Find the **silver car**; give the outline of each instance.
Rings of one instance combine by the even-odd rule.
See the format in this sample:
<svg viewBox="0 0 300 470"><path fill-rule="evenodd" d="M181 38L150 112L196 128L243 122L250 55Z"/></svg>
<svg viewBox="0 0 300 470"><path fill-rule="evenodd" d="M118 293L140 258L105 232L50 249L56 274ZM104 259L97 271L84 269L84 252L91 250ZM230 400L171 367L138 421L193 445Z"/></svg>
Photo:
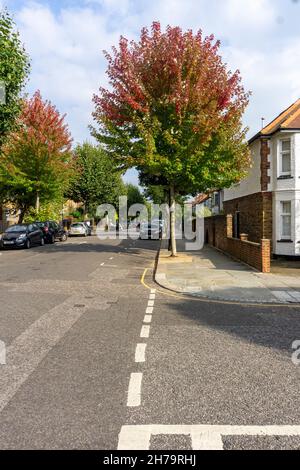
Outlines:
<svg viewBox="0 0 300 470"><path fill-rule="evenodd" d="M69 236L83 236L87 237L88 235L88 228L85 223L81 222L77 222L70 225Z"/></svg>
<svg viewBox="0 0 300 470"><path fill-rule="evenodd" d="M149 239L156 240L160 239L160 238L162 234L162 230L159 224L151 222L152 223L142 223L140 227L140 231L139 238L142 239Z"/></svg>

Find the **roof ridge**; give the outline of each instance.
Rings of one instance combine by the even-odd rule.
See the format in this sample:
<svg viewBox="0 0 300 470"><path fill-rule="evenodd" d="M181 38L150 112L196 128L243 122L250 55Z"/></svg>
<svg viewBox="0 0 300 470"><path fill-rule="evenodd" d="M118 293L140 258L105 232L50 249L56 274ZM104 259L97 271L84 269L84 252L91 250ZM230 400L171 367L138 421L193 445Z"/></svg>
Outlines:
<svg viewBox="0 0 300 470"><path fill-rule="evenodd" d="M281 125L284 127L286 127L296 118L299 113L300 115L300 98L299 101L299 107L292 113L291 114Z"/></svg>
<svg viewBox="0 0 300 470"><path fill-rule="evenodd" d="M266 126L261 130L261 134L263 135L268 134L271 129L275 127L280 127L285 121L286 120L288 121L292 115L296 112L300 109L300 98L287 108L274 119ZM297 109L294 111L295 107ZM299 109L298 108L299 105Z"/></svg>

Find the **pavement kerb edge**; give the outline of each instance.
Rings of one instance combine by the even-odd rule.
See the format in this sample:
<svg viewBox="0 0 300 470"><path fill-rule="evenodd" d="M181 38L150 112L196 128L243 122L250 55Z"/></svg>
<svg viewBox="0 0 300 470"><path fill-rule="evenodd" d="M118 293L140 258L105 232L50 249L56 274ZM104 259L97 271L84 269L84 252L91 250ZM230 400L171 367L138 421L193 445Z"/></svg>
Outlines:
<svg viewBox="0 0 300 470"><path fill-rule="evenodd" d="M263 307L281 307L298 308L300 307L300 303L292 303L282 302L278 303L253 301L239 301L233 298L232 300L220 297L216 298L198 294L183 293L165 285L156 279L157 269L158 271L159 260L162 243L162 240L160 240L160 244L156 254L152 278L155 283L165 291L158 291L166 295L170 295L182 298L188 298L204 302L218 303L236 305L240 305L256 307L258 306ZM150 288L145 282L145 276L148 270L148 268L143 274L141 282L145 287Z"/></svg>

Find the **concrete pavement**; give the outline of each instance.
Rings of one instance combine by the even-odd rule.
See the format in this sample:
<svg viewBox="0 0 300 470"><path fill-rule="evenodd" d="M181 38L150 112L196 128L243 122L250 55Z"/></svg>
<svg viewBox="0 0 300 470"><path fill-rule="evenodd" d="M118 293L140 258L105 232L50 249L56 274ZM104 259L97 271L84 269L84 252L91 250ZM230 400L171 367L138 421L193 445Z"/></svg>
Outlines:
<svg viewBox="0 0 300 470"><path fill-rule="evenodd" d="M190 294L210 299L251 303L280 303L284 304L295 303L300 303L300 272L295 269L294 275L287 275L287 270L277 268L276 273L266 274L260 273L248 266L235 260L215 249L207 246L198 251L186 251L184 240L177 240L178 248L178 258L171 258L166 246L167 241L163 240L155 276L157 282L163 287L181 293Z"/></svg>

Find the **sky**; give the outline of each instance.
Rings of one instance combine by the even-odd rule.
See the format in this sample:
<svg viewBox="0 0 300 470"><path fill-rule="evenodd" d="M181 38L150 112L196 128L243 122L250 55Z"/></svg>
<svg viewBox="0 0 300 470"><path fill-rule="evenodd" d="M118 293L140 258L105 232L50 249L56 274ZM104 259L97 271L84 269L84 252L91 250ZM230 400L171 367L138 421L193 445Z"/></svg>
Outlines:
<svg viewBox="0 0 300 470"><path fill-rule="evenodd" d="M221 55L231 71L240 69L245 88L252 92L249 106L244 117L244 123L249 129L249 137L261 129L261 117L269 121L300 97L300 0L43 0L0 0L0 7L6 6L13 15L22 40L31 59L31 75L25 91L32 93L39 88L44 99L50 99L67 118L75 143L91 140L88 127L92 122L91 114L93 110L92 97L101 86L107 86L106 63L103 52L118 44L120 35L137 40L142 26L150 26L153 21L160 21L163 27L169 24L196 31L201 28L205 35L213 34L221 41ZM131 170L126 176L126 181L137 182L137 173Z"/></svg>

